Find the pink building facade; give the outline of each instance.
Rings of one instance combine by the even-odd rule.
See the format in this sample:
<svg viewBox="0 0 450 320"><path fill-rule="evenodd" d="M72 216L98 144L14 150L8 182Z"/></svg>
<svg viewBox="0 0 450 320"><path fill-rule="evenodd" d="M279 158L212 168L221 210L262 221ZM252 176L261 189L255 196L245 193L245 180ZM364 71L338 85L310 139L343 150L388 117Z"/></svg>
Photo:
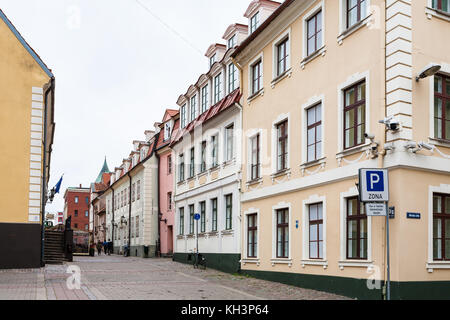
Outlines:
<svg viewBox="0 0 450 320"><path fill-rule="evenodd" d="M162 123L159 125L160 131L156 148L159 159L159 218L160 252L162 256L173 256L174 220L174 210L173 193L174 173L175 169L174 164L174 160L172 157L172 151L169 147L172 139L172 133L179 125L179 114L178 110L167 109L165 113Z"/></svg>

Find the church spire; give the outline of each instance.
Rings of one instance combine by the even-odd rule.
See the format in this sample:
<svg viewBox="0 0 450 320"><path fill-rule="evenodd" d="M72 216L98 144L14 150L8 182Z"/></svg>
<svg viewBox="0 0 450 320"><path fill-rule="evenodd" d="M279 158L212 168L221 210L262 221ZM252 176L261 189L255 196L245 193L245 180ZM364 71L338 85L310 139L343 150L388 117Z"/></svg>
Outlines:
<svg viewBox="0 0 450 320"><path fill-rule="evenodd" d="M105 158L103 166L95 182L96 183L100 183L102 182L102 178L104 173L110 173L110 171L107 164L106 155Z"/></svg>

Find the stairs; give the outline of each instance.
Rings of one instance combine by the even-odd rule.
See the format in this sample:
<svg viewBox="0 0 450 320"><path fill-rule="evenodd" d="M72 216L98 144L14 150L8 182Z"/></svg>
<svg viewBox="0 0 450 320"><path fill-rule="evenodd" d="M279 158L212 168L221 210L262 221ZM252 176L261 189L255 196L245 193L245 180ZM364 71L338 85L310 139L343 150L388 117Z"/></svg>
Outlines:
<svg viewBox="0 0 450 320"><path fill-rule="evenodd" d="M46 230L45 233L44 258L45 262L47 264L61 264L65 261L64 248L64 232Z"/></svg>

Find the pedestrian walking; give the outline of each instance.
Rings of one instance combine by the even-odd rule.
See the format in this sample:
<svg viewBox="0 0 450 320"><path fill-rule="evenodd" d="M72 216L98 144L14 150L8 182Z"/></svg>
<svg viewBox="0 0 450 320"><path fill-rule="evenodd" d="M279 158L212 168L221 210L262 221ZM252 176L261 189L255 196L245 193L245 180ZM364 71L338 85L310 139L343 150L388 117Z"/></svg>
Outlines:
<svg viewBox="0 0 450 320"><path fill-rule="evenodd" d="M98 241L97 246L98 254L100 257L102 249L102 245L100 241Z"/></svg>
<svg viewBox="0 0 450 320"><path fill-rule="evenodd" d="M105 256L108 252L108 242L106 240L105 238L105 240L102 245L103 245L103 249Z"/></svg>

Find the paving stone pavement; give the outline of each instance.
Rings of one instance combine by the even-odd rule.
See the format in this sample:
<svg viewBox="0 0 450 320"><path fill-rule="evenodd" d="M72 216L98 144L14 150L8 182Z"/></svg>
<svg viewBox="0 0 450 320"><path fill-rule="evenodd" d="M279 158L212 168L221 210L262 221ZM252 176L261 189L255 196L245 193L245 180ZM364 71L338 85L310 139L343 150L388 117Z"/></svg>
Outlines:
<svg viewBox="0 0 450 320"><path fill-rule="evenodd" d="M0 271L0 300L7 300L279 300L342 300L348 298L332 294L242 276L223 273L212 269L202 270L195 269L191 266L174 262L170 259L144 259L131 257L113 256L98 256L94 257L74 257L74 262L63 265L48 265L43 269L7 270ZM80 270L80 277L69 272ZM77 286L78 277L80 281Z"/></svg>

